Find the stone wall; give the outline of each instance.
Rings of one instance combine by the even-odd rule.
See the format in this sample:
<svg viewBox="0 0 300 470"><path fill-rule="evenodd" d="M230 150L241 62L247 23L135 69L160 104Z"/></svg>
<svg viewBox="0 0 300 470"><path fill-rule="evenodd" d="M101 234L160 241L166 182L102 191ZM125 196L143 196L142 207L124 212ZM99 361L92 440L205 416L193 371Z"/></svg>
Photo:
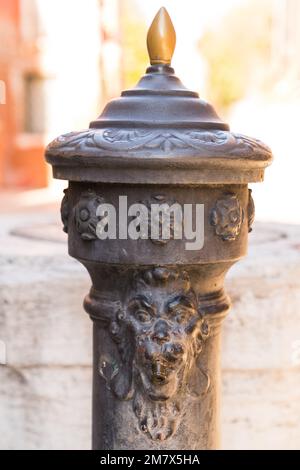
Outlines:
<svg viewBox="0 0 300 470"><path fill-rule="evenodd" d="M77 262L68 257L65 236L58 230L59 222L48 213L2 217L0 232L0 261L1 265L0 288L0 339L6 343L7 365L0 366L0 449L89 449L91 420L91 322L82 309L82 301L90 286L87 273ZM300 227L257 223L250 237L249 257L233 267L228 277L227 288L233 300L233 307L224 325L222 366L223 387L222 420L223 449L300 449L300 350L300 279Z"/></svg>

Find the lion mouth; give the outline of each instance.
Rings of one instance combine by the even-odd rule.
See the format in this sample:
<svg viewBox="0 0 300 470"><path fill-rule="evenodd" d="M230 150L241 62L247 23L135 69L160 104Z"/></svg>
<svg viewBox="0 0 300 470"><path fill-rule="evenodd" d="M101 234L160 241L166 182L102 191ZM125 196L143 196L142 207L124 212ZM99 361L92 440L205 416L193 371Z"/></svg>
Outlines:
<svg viewBox="0 0 300 470"><path fill-rule="evenodd" d="M157 385L165 385L167 384L169 380L168 377L162 374L152 374L151 379L152 382Z"/></svg>
<svg viewBox="0 0 300 470"><path fill-rule="evenodd" d="M175 387L173 374L161 371L153 371L152 367L152 371L144 372L140 371L142 382L145 389L150 399L154 401L164 401L168 400L170 396L174 393L174 387Z"/></svg>
<svg viewBox="0 0 300 470"><path fill-rule="evenodd" d="M152 368L151 379L152 383L153 383L157 385L163 385L167 384L169 380L170 372L164 363L163 363L159 361L155 361L152 365L151 370Z"/></svg>

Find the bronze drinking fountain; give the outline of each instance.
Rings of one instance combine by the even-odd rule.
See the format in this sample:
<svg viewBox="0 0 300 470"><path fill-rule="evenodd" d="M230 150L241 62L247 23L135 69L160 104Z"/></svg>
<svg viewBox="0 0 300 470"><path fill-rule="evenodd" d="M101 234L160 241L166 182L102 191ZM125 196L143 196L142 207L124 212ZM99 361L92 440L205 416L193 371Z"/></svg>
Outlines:
<svg viewBox="0 0 300 470"><path fill-rule="evenodd" d="M272 157L270 149L258 140L231 132L228 125L220 119L211 105L200 99L197 93L187 90L176 76L171 65L176 39L174 28L167 12L162 8L155 17L148 34L148 48L151 64L135 88L123 92L121 98L111 101L87 130L63 135L47 146L46 158L53 168L54 177L70 181L62 202L61 212L64 228L68 234L69 254L86 266L92 281L92 287L83 304L94 323L93 438L93 449L192 449L219 449L220 351L221 324L231 305L223 287L224 278L229 268L246 254L248 236L254 217L254 205L248 183L261 182ZM164 236L162 217L173 206L177 207L199 207L198 216L203 222L196 250L188 237L179 237L174 212L169 217L169 237ZM149 208L155 205L158 230L155 237L151 229L154 219L147 215L143 222L134 220L132 209L136 204ZM106 232L111 207L119 208L113 237ZM129 224L134 223L136 237L129 237L124 215ZM191 222L187 216L180 224Z"/></svg>

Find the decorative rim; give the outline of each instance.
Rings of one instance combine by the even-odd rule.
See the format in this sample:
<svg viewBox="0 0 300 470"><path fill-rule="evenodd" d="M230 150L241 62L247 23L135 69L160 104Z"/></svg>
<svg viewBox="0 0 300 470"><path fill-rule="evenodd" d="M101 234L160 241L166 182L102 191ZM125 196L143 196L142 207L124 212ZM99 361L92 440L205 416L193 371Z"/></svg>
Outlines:
<svg viewBox="0 0 300 470"><path fill-rule="evenodd" d="M109 128L105 129L91 129L80 132L72 132L59 137L49 144L46 150L46 156L80 157L99 156L124 156L128 157L139 155L142 159L143 155L150 156L172 157L183 156L245 158L260 161L270 161L272 157L272 152L265 144L256 139L222 130L176 129L130 129Z"/></svg>

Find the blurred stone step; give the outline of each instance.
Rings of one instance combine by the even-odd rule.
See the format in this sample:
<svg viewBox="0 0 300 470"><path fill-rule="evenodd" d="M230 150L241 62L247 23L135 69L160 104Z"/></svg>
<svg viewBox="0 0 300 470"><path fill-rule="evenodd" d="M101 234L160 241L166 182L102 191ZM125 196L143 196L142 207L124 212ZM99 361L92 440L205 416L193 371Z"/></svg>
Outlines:
<svg viewBox="0 0 300 470"><path fill-rule="evenodd" d="M91 394L91 335L92 323L82 309L82 302L90 287L88 274L81 265L67 255L66 235L62 231L57 215L38 213L3 217L0 236L0 260L1 264L0 285L0 339L6 343L8 365L0 367L0 448L47 449L90 448ZM224 324L222 363L223 384L222 431L224 448L295 448L300 441L300 426L295 418L300 415L300 352L297 356L297 346L300 342L300 226L256 223L250 237L249 255L230 270L226 287L232 299L233 307Z"/></svg>

